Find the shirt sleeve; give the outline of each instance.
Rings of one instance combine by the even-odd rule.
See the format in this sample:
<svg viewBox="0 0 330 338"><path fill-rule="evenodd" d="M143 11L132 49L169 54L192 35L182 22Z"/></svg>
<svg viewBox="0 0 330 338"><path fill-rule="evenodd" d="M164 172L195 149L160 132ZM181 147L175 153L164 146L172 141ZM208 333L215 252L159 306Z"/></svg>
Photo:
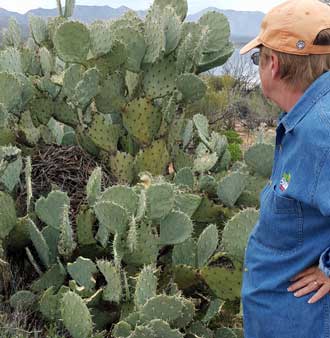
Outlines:
<svg viewBox="0 0 330 338"><path fill-rule="evenodd" d="M330 217L330 151L328 150L322 161L319 165L320 169L316 185L313 193L312 200L312 204L320 211L323 216Z"/></svg>
<svg viewBox="0 0 330 338"><path fill-rule="evenodd" d="M323 161L320 165L320 172L314 192L312 199L312 204L320 211L322 215L326 217L330 217L330 157L329 150ZM330 247L323 251L319 259L319 263L318 268L328 277L330 277ZM330 218L329 219L329 227L330 225Z"/></svg>

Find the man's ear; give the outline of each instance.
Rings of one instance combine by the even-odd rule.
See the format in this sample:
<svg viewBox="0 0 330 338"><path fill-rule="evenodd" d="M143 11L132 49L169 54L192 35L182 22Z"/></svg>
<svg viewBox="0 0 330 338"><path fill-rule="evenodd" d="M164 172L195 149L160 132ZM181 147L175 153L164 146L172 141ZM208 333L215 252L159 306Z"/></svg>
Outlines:
<svg viewBox="0 0 330 338"><path fill-rule="evenodd" d="M271 68L272 78L275 79L279 77L280 75L280 70L279 59L277 55L273 53L272 52L271 59Z"/></svg>

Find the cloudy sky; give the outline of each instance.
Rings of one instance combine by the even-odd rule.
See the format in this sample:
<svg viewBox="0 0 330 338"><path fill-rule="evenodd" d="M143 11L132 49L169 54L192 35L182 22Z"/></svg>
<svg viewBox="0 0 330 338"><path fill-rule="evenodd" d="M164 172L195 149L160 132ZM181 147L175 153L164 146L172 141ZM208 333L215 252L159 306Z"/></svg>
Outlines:
<svg viewBox="0 0 330 338"><path fill-rule="evenodd" d="M274 6L284 1L282 0L268 0L266 1L254 0L188 0L190 13L194 13L200 10L210 6L222 9L249 10L258 10L266 12ZM56 0L0 0L0 7L9 10L24 13L29 10L40 7L45 8L52 8L56 7ZM106 5L117 8L123 5L133 9L146 9L154 1L150 0L77 0L76 3L80 5ZM62 0L63 4L66 0Z"/></svg>

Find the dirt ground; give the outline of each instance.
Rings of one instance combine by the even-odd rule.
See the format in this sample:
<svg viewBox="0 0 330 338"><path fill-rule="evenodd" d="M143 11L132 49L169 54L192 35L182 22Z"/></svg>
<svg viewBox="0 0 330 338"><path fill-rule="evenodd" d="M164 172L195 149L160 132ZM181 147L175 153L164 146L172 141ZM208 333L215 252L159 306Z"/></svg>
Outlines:
<svg viewBox="0 0 330 338"><path fill-rule="evenodd" d="M243 151L246 151L250 146L256 142L256 140L258 133L258 129L254 130L251 130L245 127L242 123L238 121L235 125L235 129L238 134L239 134L243 141L242 148ZM276 128L269 128L265 127L265 138L268 138L275 137L276 133Z"/></svg>

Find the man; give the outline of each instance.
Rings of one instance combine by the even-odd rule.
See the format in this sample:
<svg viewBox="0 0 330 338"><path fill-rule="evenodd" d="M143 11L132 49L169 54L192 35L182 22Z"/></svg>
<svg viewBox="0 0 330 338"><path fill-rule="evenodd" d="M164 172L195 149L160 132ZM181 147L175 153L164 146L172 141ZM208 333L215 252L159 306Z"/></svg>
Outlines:
<svg viewBox="0 0 330 338"><path fill-rule="evenodd" d="M242 48L241 54L245 54L254 48L259 48L258 52L252 55L253 63L258 64L263 94L278 105L283 111L279 118L276 133L276 144L272 175L269 182L260 194L260 217L249 237L245 254L242 297L245 338L330 338L330 154L330 71L330 6L318 0L289 0L271 10L264 18L259 36Z"/></svg>

